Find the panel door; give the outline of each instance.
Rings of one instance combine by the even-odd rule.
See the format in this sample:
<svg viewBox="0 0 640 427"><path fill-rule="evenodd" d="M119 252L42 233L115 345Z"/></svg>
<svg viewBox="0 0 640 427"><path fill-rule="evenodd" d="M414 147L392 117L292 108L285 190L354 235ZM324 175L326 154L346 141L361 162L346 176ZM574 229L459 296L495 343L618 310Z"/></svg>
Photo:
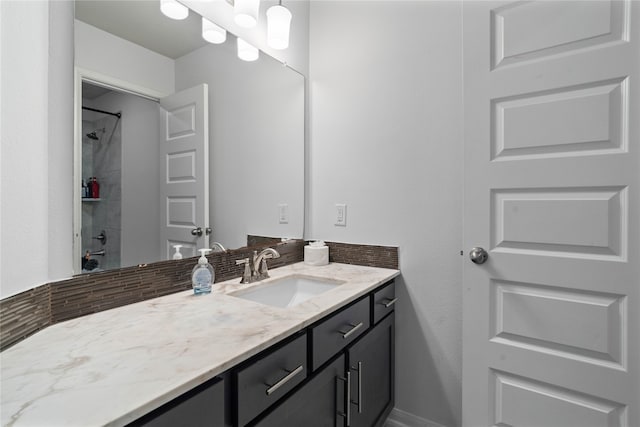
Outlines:
<svg viewBox="0 0 640 427"><path fill-rule="evenodd" d="M346 427L346 420L342 415L345 411L345 384L340 378L345 378L345 358L343 354L328 366L321 371L300 389L286 399L264 418L255 424L255 427L274 427L293 426L316 427Z"/></svg>
<svg viewBox="0 0 640 427"><path fill-rule="evenodd" d="M529 2L464 2L465 170L463 328L463 425L468 426L640 426L640 299L639 126L640 108L640 3L627 1L537 1ZM485 264L473 264L467 255L471 248L480 246L489 252Z"/></svg>
<svg viewBox="0 0 640 427"><path fill-rule="evenodd" d="M394 327L395 313L391 313L348 350L348 362L351 373L351 422L350 427L370 427L382 425L394 404Z"/></svg>
<svg viewBox="0 0 640 427"><path fill-rule="evenodd" d="M160 100L161 120L160 162L161 178L160 192L161 198L161 252L165 259L172 259L173 246L179 244L183 246L181 252L184 257L195 256L197 248L209 248L209 236L207 230L209 226L209 185L208 166L209 162L208 145L208 85L202 84L191 88L178 92ZM191 234L199 228L200 234Z"/></svg>

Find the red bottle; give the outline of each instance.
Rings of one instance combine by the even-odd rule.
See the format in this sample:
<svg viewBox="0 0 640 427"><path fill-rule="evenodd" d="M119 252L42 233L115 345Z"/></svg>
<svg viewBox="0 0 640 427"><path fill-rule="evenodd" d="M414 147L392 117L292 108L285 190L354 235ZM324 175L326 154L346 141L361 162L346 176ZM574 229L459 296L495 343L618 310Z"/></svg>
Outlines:
<svg viewBox="0 0 640 427"><path fill-rule="evenodd" d="M100 188L99 184L97 181L96 177L92 177L91 193L92 198L99 198L100 196L99 190Z"/></svg>

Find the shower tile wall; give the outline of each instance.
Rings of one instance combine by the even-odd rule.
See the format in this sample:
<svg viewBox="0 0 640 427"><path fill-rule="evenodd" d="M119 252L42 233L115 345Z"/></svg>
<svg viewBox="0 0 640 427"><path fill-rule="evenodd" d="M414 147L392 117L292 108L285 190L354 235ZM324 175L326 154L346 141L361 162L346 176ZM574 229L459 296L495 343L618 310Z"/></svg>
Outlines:
<svg viewBox="0 0 640 427"><path fill-rule="evenodd" d="M122 147L120 122L113 116L103 116L91 122L83 122L83 177L96 176L100 186L100 202L83 202L83 248L95 251L105 249L105 256L93 256L99 263L99 268L104 269L120 268L121 261L121 181ZM94 130L104 128L105 132L97 131L98 141L87 138L86 134ZM99 241L91 238L98 235L104 230L107 240L103 246Z"/></svg>
<svg viewBox="0 0 640 427"><path fill-rule="evenodd" d="M86 135L95 129L93 122L87 120L83 120L82 125L82 176L86 184L88 176L94 176L93 169L93 145L95 141L89 139ZM82 243L82 251L83 255L88 250L92 251L98 249L94 249L94 242L99 247L99 241L92 240L93 232L93 214L95 202L82 201L82 225L81 229Z"/></svg>

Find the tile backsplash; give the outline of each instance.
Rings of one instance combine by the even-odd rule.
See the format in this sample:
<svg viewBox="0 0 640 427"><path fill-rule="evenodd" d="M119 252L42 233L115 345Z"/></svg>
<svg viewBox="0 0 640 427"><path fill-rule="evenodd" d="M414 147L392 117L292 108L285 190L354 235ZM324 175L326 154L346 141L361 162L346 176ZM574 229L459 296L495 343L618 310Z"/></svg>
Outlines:
<svg viewBox="0 0 640 427"><path fill-rule="evenodd" d="M76 276L70 279L43 285L4 299L0 301L0 351L5 349L44 328L55 323L181 291L191 289L190 273L198 258L164 261L150 264ZM304 240L290 240L285 243L276 243L277 239L249 236L248 242L250 246L225 252L217 252L207 256L214 269L217 283L242 276L243 266L236 265L235 261L251 256L254 250L259 251L266 247L274 247L281 254L280 258L269 260L270 269L303 261ZM360 245L328 242L331 262L354 264L398 269L398 247Z"/></svg>

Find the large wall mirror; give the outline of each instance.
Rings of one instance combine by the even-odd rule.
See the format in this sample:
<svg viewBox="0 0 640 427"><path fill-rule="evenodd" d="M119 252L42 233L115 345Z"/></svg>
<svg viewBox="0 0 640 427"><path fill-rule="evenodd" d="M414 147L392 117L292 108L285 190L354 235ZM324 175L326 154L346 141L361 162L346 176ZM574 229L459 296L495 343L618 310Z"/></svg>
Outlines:
<svg viewBox="0 0 640 427"><path fill-rule="evenodd" d="M211 247L215 241L227 249L246 246L248 235L287 238L302 238L304 217L304 76L261 52L258 61L246 62L237 58L235 37L229 34L225 43L218 45L207 44L200 36L201 17L192 12L185 21L173 21L162 15L157 1L112 1L78 0L75 7L76 103L76 154L75 273L82 273L171 259L174 244L181 244L183 257L194 256L197 248ZM193 136L203 138L205 148L195 149L185 141Z"/></svg>

